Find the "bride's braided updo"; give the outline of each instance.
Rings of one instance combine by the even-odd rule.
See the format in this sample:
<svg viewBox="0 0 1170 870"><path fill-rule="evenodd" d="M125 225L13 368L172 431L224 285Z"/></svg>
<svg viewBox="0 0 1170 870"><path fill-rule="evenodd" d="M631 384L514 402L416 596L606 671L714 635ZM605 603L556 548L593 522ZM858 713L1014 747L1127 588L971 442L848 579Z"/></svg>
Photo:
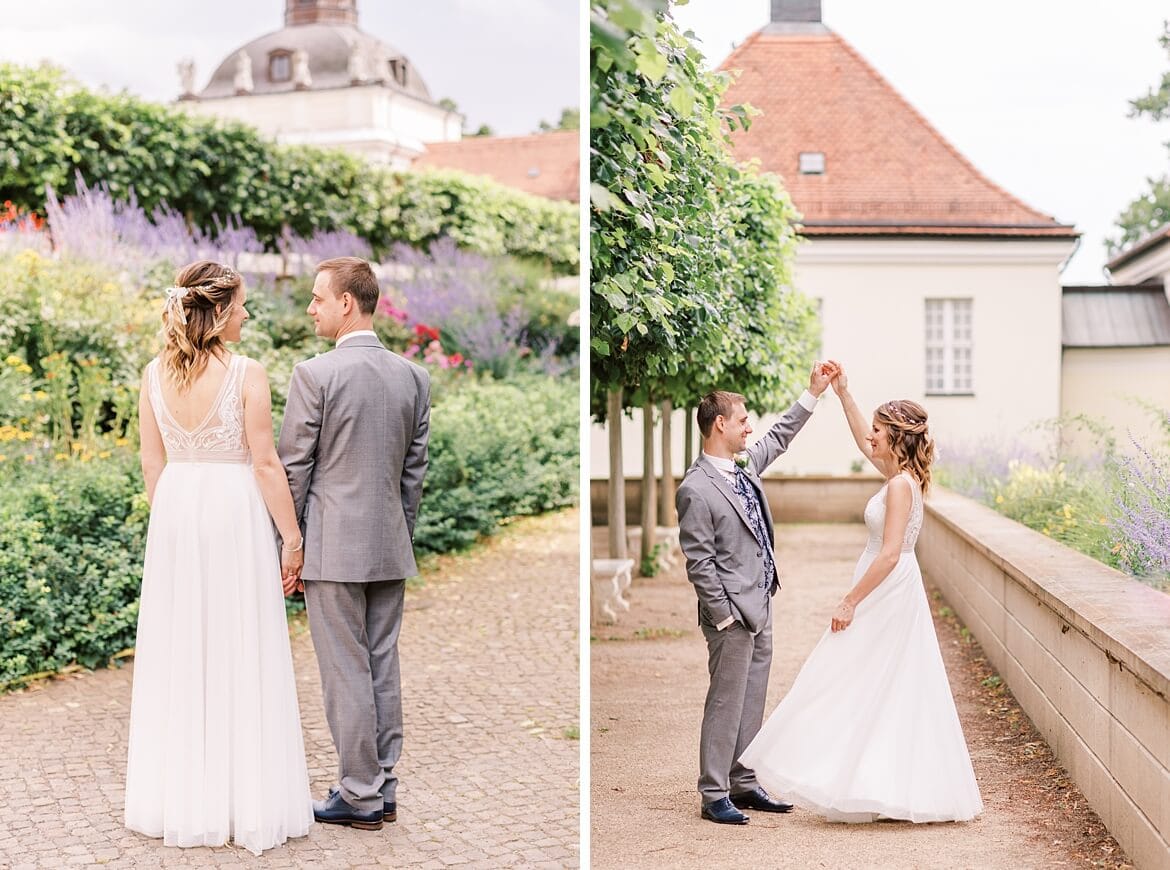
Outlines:
<svg viewBox="0 0 1170 870"><path fill-rule="evenodd" d="M897 461L899 470L907 470L921 483L924 494L929 488L931 479L930 467L935 455L934 443L929 433L927 422L927 412L922 406L912 400L892 400L878 407L874 416L887 428L891 449Z"/></svg>
<svg viewBox="0 0 1170 870"><path fill-rule="evenodd" d="M230 320L233 302L242 284L241 276L230 267L211 261L193 262L178 272L173 287L168 288L162 318L163 349L161 355L164 372L180 392L185 392L206 366L208 357L225 346L221 335Z"/></svg>

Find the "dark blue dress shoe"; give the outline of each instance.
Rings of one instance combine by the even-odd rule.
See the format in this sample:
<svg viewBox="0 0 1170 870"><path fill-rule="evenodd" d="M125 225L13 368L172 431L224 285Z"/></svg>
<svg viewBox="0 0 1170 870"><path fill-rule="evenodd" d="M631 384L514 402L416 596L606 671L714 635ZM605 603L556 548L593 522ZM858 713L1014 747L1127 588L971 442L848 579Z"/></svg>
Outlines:
<svg viewBox="0 0 1170 870"><path fill-rule="evenodd" d="M703 805L701 812L702 818L721 824L734 824L738 825L747 824L749 819L735 808L729 798L723 798Z"/></svg>
<svg viewBox="0 0 1170 870"><path fill-rule="evenodd" d="M772 799L760 786L752 791L731 795L729 799L734 806L740 809L749 809L777 813L790 813L794 808L792 804Z"/></svg>
<svg viewBox="0 0 1170 870"><path fill-rule="evenodd" d="M386 801L383 805L383 821L392 823L396 821L396 802L392 801Z"/></svg>
<svg viewBox="0 0 1170 870"><path fill-rule="evenodd" d="M328 798L322 801L313 801L314 820L321 823L346 825L363 830L380 830L383 825L383 811L379 809L368 811L361 811L346 802L336 789L330 791Z"/></svg>

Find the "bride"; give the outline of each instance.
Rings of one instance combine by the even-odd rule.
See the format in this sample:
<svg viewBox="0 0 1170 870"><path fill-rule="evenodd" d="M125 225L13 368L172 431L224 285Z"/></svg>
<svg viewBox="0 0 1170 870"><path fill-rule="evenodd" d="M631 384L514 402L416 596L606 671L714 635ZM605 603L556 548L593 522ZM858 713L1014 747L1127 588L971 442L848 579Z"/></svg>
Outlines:
<svg viewBox="0 0 1170 870"><path fill-rule="evenodd" d="M163 350L144 370L140 400L141 459L151 514L146 546L134 668L125 800L125 826L172 846L224 845L229 839L255 853L308 833L313 817L282 591L290 592L300 571L302 540L285 474L274 449L268 380L260 364L227 350L226 342L239 342L247 295L240 276L228 266L201 260L181 269L163 307ZM278 562L273 523L286 544Z"/></svg>
<svg viewBox="0 0 1170 870"><path fill-rule="evenodd" d="M926 410L909 400L889 401L877 409L869 426L849 392L844 369L832 382L860 450L887 480L863 513L870 538L853 574L853 585L832 616L831 625L812 652L789 691L739 760L754 771L764 788L832 821L869 822L879 817L920 822L970 821L984 809L939 649L914 547L922 522L922 495L929 488L934 448L928 432Z"/></svg>

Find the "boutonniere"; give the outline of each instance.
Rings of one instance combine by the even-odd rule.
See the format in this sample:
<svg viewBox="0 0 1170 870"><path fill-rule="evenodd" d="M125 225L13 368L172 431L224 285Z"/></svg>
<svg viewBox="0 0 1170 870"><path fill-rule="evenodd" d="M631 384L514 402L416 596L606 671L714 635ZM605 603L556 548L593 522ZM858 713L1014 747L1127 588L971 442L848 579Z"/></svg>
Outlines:
<svg viewBox="0 0 1170 870"><path fill-rule="evenodd" d="M749 455L747 451L742 451L735 454L733 460L736 466L742 469L746 469L748 467L750 459Z"/></svg>

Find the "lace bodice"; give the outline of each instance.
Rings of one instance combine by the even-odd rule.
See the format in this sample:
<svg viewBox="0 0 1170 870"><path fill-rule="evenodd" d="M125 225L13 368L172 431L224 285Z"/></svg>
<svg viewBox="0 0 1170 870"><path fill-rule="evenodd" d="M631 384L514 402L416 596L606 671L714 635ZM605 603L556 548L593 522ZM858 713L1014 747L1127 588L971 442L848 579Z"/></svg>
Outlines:
<svg viewBox="0 0 1170 870"><path fill-rule="evenodd" d="M197 462L248 463L252 460L243 425L243 383L245 368L245 357L233 355L228 365L228 370L218 394L203 421L192 430L185 430L170 413L163 398L160 380L160 362L157 358L148 364L148 376L151 402L167 453L168 462Z"/></svg>
<svg viewBox="0 0 1170 870"><path fill-rule="evenodd" d="M866 550L872 552L878 552L883 542L884 527L886 515L886 498L889 481L868 501L864 514L864 519L869 535ZM922 526L923 516L923 505L921 488L917 481L908 472L903 472L897 476L905 478L911 486L913 500L909 518L901 549L904 553L913 551Z"/></svg>

